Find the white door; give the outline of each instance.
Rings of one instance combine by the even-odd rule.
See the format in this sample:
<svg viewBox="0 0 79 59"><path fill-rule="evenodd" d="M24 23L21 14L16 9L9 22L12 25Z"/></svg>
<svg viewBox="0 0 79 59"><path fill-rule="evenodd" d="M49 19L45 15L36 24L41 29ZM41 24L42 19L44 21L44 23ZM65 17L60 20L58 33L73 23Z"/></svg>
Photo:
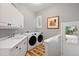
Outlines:
<svg viewBox="0 0 79 59"><path fill-rule="evenodd" d="M61 43L62 47L61 51L63 56L79 56L79 50L78 52L79 48L79 34L78 36L79 30L79 22L65 22L67 23L62 23L61 25L61 29L62 37L61 35L62 39L62 45Z"/></svg>

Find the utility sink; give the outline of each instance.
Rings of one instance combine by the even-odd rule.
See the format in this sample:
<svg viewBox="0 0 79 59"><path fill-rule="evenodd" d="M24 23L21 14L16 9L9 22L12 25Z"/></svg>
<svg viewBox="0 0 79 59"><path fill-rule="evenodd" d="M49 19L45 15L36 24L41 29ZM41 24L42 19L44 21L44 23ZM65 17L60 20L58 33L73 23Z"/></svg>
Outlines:
<svg viewBox="0 0 79 59"><path fill-rule="evenodd" d="M10 38L13 39L20 39L24 37L24 35L18 34L17 34L13 37Z"/></svg>

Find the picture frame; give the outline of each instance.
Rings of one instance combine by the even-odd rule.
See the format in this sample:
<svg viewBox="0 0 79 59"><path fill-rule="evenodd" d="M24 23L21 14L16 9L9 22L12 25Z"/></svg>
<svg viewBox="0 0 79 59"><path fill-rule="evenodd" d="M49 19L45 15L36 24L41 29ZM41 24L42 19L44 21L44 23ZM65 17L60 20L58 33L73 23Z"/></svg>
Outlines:
<svg viewBox="0 0 79 59"><path fill-rule="evenodd" d="M54 16L52 17L48 17L47 20L47 28L50 29L59 29L59 16Z"/></svg>

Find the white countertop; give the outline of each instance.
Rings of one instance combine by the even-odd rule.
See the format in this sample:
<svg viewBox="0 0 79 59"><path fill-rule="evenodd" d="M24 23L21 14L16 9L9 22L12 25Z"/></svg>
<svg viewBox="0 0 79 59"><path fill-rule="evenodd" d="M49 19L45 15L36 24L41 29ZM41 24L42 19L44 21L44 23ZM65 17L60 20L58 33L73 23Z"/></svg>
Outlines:
<svg viewBox="0 0 79 59"><path fill-rule="evenodd" d="M20 37L18 38L6 38L6 37L1 40L0 41L0 48L12 48L23 40L28 36L26 35L22 35L18 34L16 35ZM2 38L0 38L1 39L2 39Z"/></svg>
<svg viewBox="0 0 79 59"><path fill-rule="evenodd" d="M61 34L57 34L59 35L56 35L47 39L44 40L45 43L46 41L46 43L54 41L54 42L58 42L58 38L62 35Z"/></svg>

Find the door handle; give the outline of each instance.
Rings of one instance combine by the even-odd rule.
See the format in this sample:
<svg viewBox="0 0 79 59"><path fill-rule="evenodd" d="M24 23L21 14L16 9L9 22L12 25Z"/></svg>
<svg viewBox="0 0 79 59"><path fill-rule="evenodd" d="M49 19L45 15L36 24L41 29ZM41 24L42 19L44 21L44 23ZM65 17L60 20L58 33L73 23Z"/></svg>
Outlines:
<svg viewBox="0 0 79 59"><path fill-rule="evenodd" d="M64 39L67 40L67 38Z"/></svg>

